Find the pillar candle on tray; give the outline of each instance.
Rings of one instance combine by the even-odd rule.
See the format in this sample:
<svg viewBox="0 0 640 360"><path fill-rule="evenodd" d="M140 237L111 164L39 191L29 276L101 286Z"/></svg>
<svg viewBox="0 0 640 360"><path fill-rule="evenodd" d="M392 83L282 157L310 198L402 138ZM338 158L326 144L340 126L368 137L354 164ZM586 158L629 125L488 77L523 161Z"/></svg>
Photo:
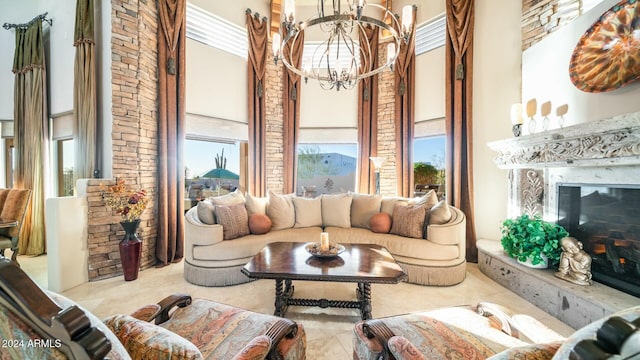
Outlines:
<svg viewBox="0 0 640 360"><path fill-rule="evenodd" d="M329 242L329 234L326 232L322 232L321 235L320 247L321 251L328 251L330 247Z"/></svg>

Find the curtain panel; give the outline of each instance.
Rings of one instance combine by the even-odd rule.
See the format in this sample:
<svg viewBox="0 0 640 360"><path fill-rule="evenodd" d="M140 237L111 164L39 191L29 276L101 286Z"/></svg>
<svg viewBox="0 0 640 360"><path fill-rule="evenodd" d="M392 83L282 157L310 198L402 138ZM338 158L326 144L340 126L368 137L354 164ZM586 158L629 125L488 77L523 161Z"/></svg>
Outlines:
<svg viewBox="0 0 640 360"><path fill-rule="evenodd" d="M96 62L94 32L94 5L93 0L78 0L76 4L76 10L74 44L76 48L74 68L74 87L73 128L75 151L74 180L93 177L93 171L97 169L96 148L97 139L96 134L97 121L96 108L97 104L96 81Z"/></svg>
<svg viewBox="0 0 640 360"><path fill-rule="evenodd" d="M284 193L291 193L296 191L297 148L299 133L300 116L301 76L295 73L282 65L284 70L283 83L283 134L284 182ZM284 53L290 64L299 69L301 65L304 39L304 31L299 36L293 48L291 47L291 43L287 43L284 48Z"/></svg>
<svg viewBox="0 0 640 360"><path fill-rule="evenodd" d="M358 179L358 186L357 190L359 193L372 194L376 192L375 179L371 162L369 158L377 156L378 116L378 87L379 79L378 74L361 80L358 86L358 169L357 177ZM366 51L367 47L365 44L368 41L370 45L372 63L371 69L378 68L378 58L379 36L380 32L377 28L367 27L364 34L360 32L360 48ZM361 63L363 63L368 54L361 54Z"/></svg>
<svg viewBox="0 0 640 360"><path fill-rule="evenodd" d="M46 250L45 227L44 223L45 177L48 170L46 166L48 157L48 113L46 87L46 73L44 49L44 36L41 21L32 21L28 28L16 28L16 46L14 58L13 71L15 75L14 94L14 141L16 153L15 176L15 188L32 190L31 200L26 211L23 225L19 238L19 254L34 255L43 254Z"/></svg>
<svg viewBox="0 0 640 360"><path fill-rule="evenodd" d="M449 203L463 211L466 216L466 261L477 262L477 253L473 201L472 124L473 47L474 11L474 0L446 0L446 24L448 35L445 42L446 62L446 141L447 195Z"/></svg>
<svg viewBox="0 0 640 360"><path fill-rule="evenodd" d="M396 163L397 195L407 197L413 196L413 158L412 154L414 133L415 113L415 26L413 26L408 43L401 42L400 51L395 66L395 82L396 86L395 107L396 149ZM414 4L413 9L413 19L416 19L417 8Z"/></svg>
<svg viewBox="0 0 640 360"><path fill-rule="evenodd" d="M158 234L156 242L156 252L157 264L161 266L180 261L183 257L184 249L184 154L185 120L186 116L185 101L185 80L186 4L186 0L158 0L159 25L158 30L158 81L159 85L158 138Z"/></svg>
<svg viewBox="0 0 640 360"><path fill-rule="evenodd" d="M269 25L265 17L261 20L258 14L252 15L251 10L247 8L246 15L247 33L249 46L248 77L248 112L249 146L248 190L252 195L260 197L266 196L266 109L264 80L266 69L268 35Z"/></svg>

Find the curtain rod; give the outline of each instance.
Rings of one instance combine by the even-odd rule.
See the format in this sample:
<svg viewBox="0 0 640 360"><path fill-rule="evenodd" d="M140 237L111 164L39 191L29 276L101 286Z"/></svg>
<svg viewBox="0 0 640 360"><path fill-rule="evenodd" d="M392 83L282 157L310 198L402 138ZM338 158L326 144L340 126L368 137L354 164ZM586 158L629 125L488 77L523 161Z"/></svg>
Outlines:
<svg viewBox="0 0 640 360"><path fill-rule="evenodd" d="M52 22L53 20L51 18L47 19L46 17L48 13L49 12L45 12L45 13L39 15L35 17L30 21L27 23L20 24L16 24L4 23L3 26L4 29L8 30L12 28L20 28L22 29L27 28L31 25L37 21L41 21L46 22L51 26L52 26Z"/></svg>

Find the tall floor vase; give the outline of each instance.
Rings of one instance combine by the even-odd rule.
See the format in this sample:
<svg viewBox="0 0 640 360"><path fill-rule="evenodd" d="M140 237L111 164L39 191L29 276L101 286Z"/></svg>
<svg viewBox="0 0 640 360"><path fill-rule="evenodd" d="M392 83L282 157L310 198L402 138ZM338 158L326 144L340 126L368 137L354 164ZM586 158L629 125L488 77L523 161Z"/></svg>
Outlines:
<svg viewBox="0 0 640 360"><path fill-rule="evenodd" d="M136 280L138 276L141 256L141 246L142 242L137 235L137 230L141 220L135 220L133 221L124 221L120 223L125 232L125 236L119 244L119 248L124 277L125 281L129 281Z"/></svg>

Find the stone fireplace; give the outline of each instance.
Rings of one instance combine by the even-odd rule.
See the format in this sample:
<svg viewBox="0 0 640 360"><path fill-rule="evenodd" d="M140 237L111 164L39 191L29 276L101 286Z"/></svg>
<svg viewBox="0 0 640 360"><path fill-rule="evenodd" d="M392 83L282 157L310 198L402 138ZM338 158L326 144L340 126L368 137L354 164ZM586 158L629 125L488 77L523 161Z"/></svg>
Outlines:
<svg viewBox="0 0 640 360"><path fill-rule="evenodd" d="M594 303L594 292L618 295L612 287L633 295L622 294L626 298L636 302L640 301L640 204L640 112L638 112L510 139L489 143L490 148L498 153L495 162L498 167L508 170L509 184L508 217L516 217L524 213L541 215L547 221L558 222L569 229L571 235L584 243L585 250L591 252L593 259L592 267L599 275L594 275L595 285L589 287L571 286L567 287L564 281L550 277L544 286L558 286L568 289L567 296L582 293L590 303ZM570 307L564 298L559 306L561 312ZM607 314L612 310L603 305L602 312ZM599 301L604 303L610 301L605 298Z"/></svg>
<svg viewBox="0 0 640 360"><path fill-rule="evenodd" d="M581 241L584 249L592 258L592 264L591 269L594 280L635 296L640 297L640 187L627 185L583 184L571 184L557 183L557 223L564 227L573 236Z"/></svg>

